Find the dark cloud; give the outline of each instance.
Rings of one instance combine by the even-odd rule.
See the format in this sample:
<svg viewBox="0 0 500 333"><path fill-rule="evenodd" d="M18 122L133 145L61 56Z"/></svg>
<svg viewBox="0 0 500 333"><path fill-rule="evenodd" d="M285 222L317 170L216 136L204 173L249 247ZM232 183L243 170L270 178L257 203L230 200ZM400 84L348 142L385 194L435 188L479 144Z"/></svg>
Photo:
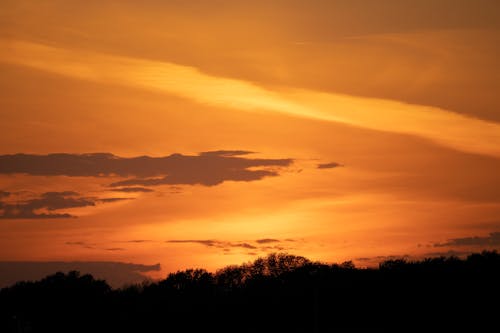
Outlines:
<svg viewBox="0 0 500 333"><path fill-rule="evenodd" d="M103 198L101 199L97 199L97 201L104 203L108 203L122 201L127 200L131 200L134 198Z"/></svg>
<svg viewBox="0 0 500 333"><path fill-rule="evenodd" d="M131 193L142 192L153 192L153 190L151 189L146 188L142 187L124 187L120 188L116 188L112 189L112 191L119 192Z"/></svg>
<svg viewBox="0 0 500 333"><path fill-rule="evenodd" d="M105 203L127 199L129 198L109 198L101 199L90 197L79 197L78 192L68 191L62 192L46 192L41 194L39 198L32 199L16 202L0 202L0 219L33 219L56 218L70 218L76 216L66 213L58 213L53 211L64 209L92 206L99 202Z"/></svg>
<svg viewBox="0 0 500 333"><path fill-rule="evenodd" d="M500 246L500 232L493 232L488 235L490 236L480 237L476 236L472 237L468 237L451 239L444 243L438 243L434 244L434 247L460 246Z"/></svg>
<svg viewBox="0 0 500 333"><path fill-rule="evenodd" d="M71 246L77 246L86 249L98 250L113 251L124 251L127 249L120 247L105 247L101 244L99 245L95 243L90 243L83 241L69 241L64 244Z"/></svg>
<svg viewBox="0 0 500 333"><path fill-rule="evenodd" d="M140 243L153 242L150 240L136 239L138 240L130 240L124 241L122 242L129 243Z"/></svg>
<svg viewBox="0 0 500 333"><path fill-rule="evenodd" d="M211 247L214 246L215 246L225 243L223 242L212 240L168 240L167 243L195 243Z"/></svg>
<svg viewBox="0 0 500 333"><path fill-rule="evenodd" d="M230 244L231 247L239 247L249 249L257 249L257 247L248 243L238 243L234 244Z"/></svg>
<svg viewBox="0 0 500 333"><path fill-rule="evenodd" d="M53 213L54 210L90 206L95 206L95 201L90 198L85 198L75 197L79 194L75 192L67 191L65 192L47 192L42 194L39 198L13 203L2 202L0 205L1 210L0 215L0 219L26 219L49 218L66 218L73 217L72 215L65 213ZM46 210L43 212L39 212L39 210Z"/></svg>
<svg viewBox="0 0 500 333"><path fill-rule="evenodd" d="M292 247L278 246L263 246L265 247L260 247L260 250L267 252L277 252L289 250L293 249Z"/></svg>
<svg viewBox="0 0 500 333"><path fill-rule="evenodd" d="M73 208L80 207L91 206L95 205L95 202L89 198L77 197L78 193L70 191L63 192L47 192L42 194L40 198L29 200L24 203L25 207L32 210L37 209L45 208L50 211L55 210L66 208Z"/></svg>
<svg viewBox="0 0 500 333"><path fill-rule="evenodd" d="M77 246L82 247L88 249L95 249L95 244L90 244L86 242L82 241L75 241L71 242L67 242L64 244L72 246Z"/></svg>
<svg viewBox="0 0 500 333"><path fill-rule="evenodd" d="M421 254L415 255L392 255L382 256L384 255L369 257L363 257L355 258L354 261L366 266L371 267L375 267L384 261L404 259L405 260L415 261L422 260L426 258L452 257L464 258L473 253L475 251L465 251L447 250L449 251L444 251L426 252Z"/></svg>
<svg viewBox="0 0 500 333"><path fill-rule="evenodd" d="M266 177L279 175L276 171L266 170L249 170L228 168L224 170L218 170L214 169L210 171L199 169L197 172L184 171L164 177L156 178L136 178L113 183L109 186L148 186L171 185L181 184L192 185L198 185L213 186L218 185L227 180L238 181L255 181Z"/></svg>
<svg viewBox="0 0 500 333"><path fill-rule="evenodd" d="M247 155L255 152L240 150L217 150L219 151L215 151L203 152L199 154L202 156L222 156L226 157L237 156Z"/></svg>
<svg viewBox="0 0 500 333"><path fill-rule="evenodd" d="M369 261L373 259L374 258L368 257L361 257L354 259L357 261Z"/></svg>
<svg viewBox="0 0 500 333"><path fill-rule="evenodd" d="M450 251L436 252L431 252L425 253L424 257L451 257L451 256L455 257L459 257L463 258L473 253L473 251L462 251L448 250Z"/></svg>
<svg viewBox="0 0 500 333"><path fill-rule="evenodd" d="M40 279L48 275L59 271L66 272L75 270L79 271L83 274L90 274L99 279L104 279L114 287L120 287L126 284L137 283L142 281L147 277L141 273L160 270L160 264L152 265L147 265L116 262L0 262L0 288L9 286L16 282L23 280L31 281Z"/></svg>
<svg viewBox="0 0 500 333"><path fill-rule="evenodd" d="M256 240L256 243L263 244L271 243L280 242L280 241L276 239L266 238L264 239L260 239Z"/></svg>
<svg viewBox="0 0 500 333"><path fill-rule="evenodd" d="M10 192L0 190L0 198L5 197L6 197L10 196Z"/></svg>
<svg viewBox="0 0 500 333"><path fill-rule="evenodd" d="M261 179L265 177L278 175L277 171L268 168L272 168L289 166L293 161L292 159L253 159L240 156L252 153L247 151L238 150L222 151L203 152L198 155L190 155L174 154L164 157L154 157L144 156L128 158L121 157L108 153L72 154L61 153L59 154L39 155L20 154L0 156L0 174L7 174L20 173L34 175L56 176L60 175L73 176L88 176L97 177L113 175L134 178L111 184L112 187L123 186L142 186L196 184L211 186L219 184L225 181L252 181Z"/></svg>
<svg viewBox="0 0 500 333"><path fill-rule="evenodd" d="M266 252L271 251L273 252L278 251L288 250L291 248L284 246L270 246L267 244L274 243L280 243L281 241L277 239L265 238L252 241L235 241L235 242L215 240L196 240L192 239L182 240L169 240L165 242L170 243L191 243L203 245L209 247L219 248L226 252L230 252L230 249L238 248L250 250L257 250Z"/></svg>
<svg viewBox="0 0 500 333"><path fill-rule="evenodd" d="M357 261L368 262L366 261L375 262L380 262L390 260L407 259L411 257L408 255L389 255L388 256L384 256L364 257L356 258L353 260Z"/></svg>
<svg viewBox="0 0 500 333"><path fill-rule="evenodd" d="M330 163L318 164L317 167L319 169L328 169L332 168L341 167L342 165L338 163L334 162Z"/></svg>

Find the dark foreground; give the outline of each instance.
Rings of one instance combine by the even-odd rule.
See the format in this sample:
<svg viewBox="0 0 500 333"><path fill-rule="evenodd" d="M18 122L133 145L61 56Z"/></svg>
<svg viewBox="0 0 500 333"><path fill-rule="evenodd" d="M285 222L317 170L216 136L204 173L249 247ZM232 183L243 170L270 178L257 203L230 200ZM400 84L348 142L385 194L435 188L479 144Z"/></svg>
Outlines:
<svg viewBox="0 0 500 333"><path fill-rule="evenodd" d="M176 273L159 282L113 290L105 282L86 275L81 276L76 272L54 274L36 282L22 282L0 291L0 332L335 332L358 331L363 328L405 332L409 331L430 332L440 329L447 332L455 328L468 329L474 332L498 332L500 328L500 255L495 252L482 252L463 260L454 257L429 259L412 263L401 260L386 261L377 269L357 269L350 262L339 265L329 265L311 262L305 258L283 254L274 254L249 264L227 267L214 274L201 270L189 270Z"/></svg>

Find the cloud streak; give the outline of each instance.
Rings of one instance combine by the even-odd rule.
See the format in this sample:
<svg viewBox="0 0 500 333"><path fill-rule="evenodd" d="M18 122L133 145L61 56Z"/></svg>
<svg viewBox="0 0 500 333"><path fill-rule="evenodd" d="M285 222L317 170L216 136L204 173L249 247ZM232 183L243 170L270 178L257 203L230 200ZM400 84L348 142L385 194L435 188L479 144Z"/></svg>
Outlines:
<svg viewBox="0 0 500 333"><path fill-rule="evenodd" d="M75 197L79 194L75 192L65 191L67 192L48 192L44 193L38 198L15 203L10 203L0 202L0 219L32 219L55 218L68 218L73 216L67 213L54 213L53 211L62 209L82 207L91 206L95 206L95 200L88 198Z"/></svg>
<svg viewBox="0 0 500 333"><path fill-rule="evenodd" d="M500 232L491 232L488 236L482 237L476 236L472 237L456 238L448 240L447 242L434 244L434 247L446 247L459 246L457 247L466 246L500 246Z"/></svg>
<svg viewBox="0 0 500 333"><path fill-rule="evenodd" d="M80 79L163 92L191 99L199 103L242 110L263 110L312 119L337 122L368 129L413 135L429 139L439 144L461 151L500 157L500 124L477 119L435 107L410 104L388 100L356 97L341 94L323 93L307 90L284 90L278 91L266 89L246 81L207 75L192 67L163 62L116 56L51 47L41 44L12 40L2 40L0 44L3 50L0 61L34 68Z"/></svg>
<svg viewBox="0 0 500 333"><path fill-rule="evenodd" d="M116 251L125 251L126 249L127 248L119 247L106 247L102 245L99 245L95 243L89 243L85 241L69 241L65 243L66 245L71 246L80 247L84 249L95 250ZM124 242L127 243L131 243L129 242Z"/></svg>
<svg viewBox="0 0 500 333"><path fill-rule="evenodd" d="M133 178L113 183L110 187L119 187L118 191L127 192L148 192L149 189L138 187L127 187L134 185L148 186L169 185L199 185L212 186L220 184L225 181L252 181L259 180L265 177L278 175L276 168L289 166L294 161L290 159L256 159L239 157L251 153L244 151L215 151L191 155L174 154L163 157L153 157L145 156L126 158L107 153L71 154L64 153L43 155L17 154L0 156L0 173L7 174L19 173L24 174L46 176L76 176L99 177L114 175Z"/></svg>
<svg viewBox="0 0 500 333"><path fill-rule="evenodd" d="M334 162L330 162L332 163L328 163L318 164L317 167L319 169L330 169L343 166L341 164Z"/></svg>
<svg viewBox="0 0 500 333"><path fill-rule="evenodd" d="M225 252L229 252L232 249L238 248L248 250L257 250L263 252L283 251L284 250L290 249L290 247L282 243L287 242L291 242L295 240L286 240L284 241L276 239L268 238L264 238L251 241L237 241L233 242L209 239L205 240L195 239L184 239L170 240L166 241L167 243L190 244L197 244L209 247L221 249Z"/></svg>
<svg viewBox="0 0 500 333"><path fill-rule="evenodd" d="M265 239L260 239L256 240L256 243L261 244L276 243L280 242L279 240L275 239L267 238L263 238Z"/></svg>
<svg viewBox="0 0 500 333"><path fill-rule="evenodd" d="M125 187L121 188L116 188L111 190L115 192L134 193L144 193L153 192L154 190L146 188L140 187Z"/></svg>
<svg viewBox="0 0 500 333"><path fill-rule="evenodd" d="M69 241L64 244L71 246L76 246L81 247L87 249L95 249L95 244L90 244L86 242L82 241Z"/></svg>
<svg viewBox="0 0 500 333"><path fill-rule="evenodd" d="M63 209L67 209L83 207L94 206L98 203L105 203L126 200L130 198L104 198L102 199L90 197L81 197L78 193L71 191L65 191L63 192L46 192L42 194L37 198L15 202L10 202L0 201L0 219L36 219L59 218L70 218L75 216L68 213L62 213L54 212Z"/></svg>
<svg viewBox="0 0 500 333"><path fill-rule="evenodd" d="M248 243L244 242L235 242L237 243L215 240L169 240L168 243L191 243L200 244L209 247L213 247L225 249L232 248L258 249L257 248L257 247Z"/></svg>

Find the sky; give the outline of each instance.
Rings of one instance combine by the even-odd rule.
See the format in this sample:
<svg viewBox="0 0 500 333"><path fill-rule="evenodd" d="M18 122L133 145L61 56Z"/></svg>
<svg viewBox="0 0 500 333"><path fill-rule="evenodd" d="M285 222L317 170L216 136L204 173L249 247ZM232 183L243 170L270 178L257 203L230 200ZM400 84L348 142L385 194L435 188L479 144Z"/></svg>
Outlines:
<svg viewBox="0 0 500 333"><path fill-rule="evenodd" d="M181 269L200 267L213 271L223 266L244 263L273 252L286 252L329 263L353 260L357 266L372 266L385 259L467 254L500 246L500 4L495 0L349 1L155 1L55 1L4 0L0 6L0 271L13 273L1 279L0 285L40 277L54 270L78 269L109 279L115 286L147 277L155 279Z"/></svg>

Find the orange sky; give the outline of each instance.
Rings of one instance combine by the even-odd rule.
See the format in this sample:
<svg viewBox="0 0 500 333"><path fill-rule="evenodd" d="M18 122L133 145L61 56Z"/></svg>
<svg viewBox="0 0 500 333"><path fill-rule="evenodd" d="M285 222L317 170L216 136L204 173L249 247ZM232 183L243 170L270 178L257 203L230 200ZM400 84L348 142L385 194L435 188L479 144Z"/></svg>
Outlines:
<svg viewBox="0 0 500 333"><path fill-rule="evenodd" d="M453 251L457 254L500 247L500 158L500 65L500 6L497 1L420 1L413 3L397 1L140 1L7 1L0 4L0 261L121 261L148 265L161 263L161 270L150 276L163 276L170 271L196 266L211 269L244 262L273 251L284 251L334 263L352 258L359 265L372 264L389 256L432 256ZM63 162L53 153L66 153ZM104 152L109 155L79 155Z"/></svg>

